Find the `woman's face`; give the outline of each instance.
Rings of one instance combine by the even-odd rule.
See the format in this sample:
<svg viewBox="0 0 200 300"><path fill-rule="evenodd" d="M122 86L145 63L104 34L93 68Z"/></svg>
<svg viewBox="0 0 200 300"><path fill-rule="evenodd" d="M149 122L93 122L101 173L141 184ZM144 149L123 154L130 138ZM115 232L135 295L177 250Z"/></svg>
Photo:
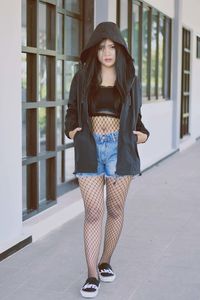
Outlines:
<svg viewBox="0 0 200 300"><path fill-rule="evenodd" d="M104 39L100 44L98 50L98 59L101 64L106 67L113 67L115 63L116 57L116 50L115 45L113 41L109 39Z"/></svg>

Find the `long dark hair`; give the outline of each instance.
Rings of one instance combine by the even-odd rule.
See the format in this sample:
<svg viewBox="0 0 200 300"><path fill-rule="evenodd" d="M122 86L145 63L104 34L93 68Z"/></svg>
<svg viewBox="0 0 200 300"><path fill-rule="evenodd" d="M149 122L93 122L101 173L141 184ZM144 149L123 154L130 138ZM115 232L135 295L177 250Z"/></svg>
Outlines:
<svg viewBox="0 0 200 300"><path fill-rule="evenodd" d="M116 59L115 63L116 75L116 80L115 84L117 88L120 95L122 101L124 101L131 83L135 75L135 69L133 63L134 60L128 56L124 47L117 43L114 43L116 48ZM85 93L90 97L95 94L98 88L102 81L101 74L101 64L98 59L97 55L100 43L96 45L89 50L86 62L82 67L85 71L85 81L84 79Z"/></svg>

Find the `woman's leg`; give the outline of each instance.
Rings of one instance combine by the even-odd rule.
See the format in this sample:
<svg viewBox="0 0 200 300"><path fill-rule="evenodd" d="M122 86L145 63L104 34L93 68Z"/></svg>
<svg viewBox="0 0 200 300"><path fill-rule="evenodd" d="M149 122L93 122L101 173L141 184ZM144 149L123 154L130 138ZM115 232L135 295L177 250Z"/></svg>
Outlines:
<svg viewBox="0 0 200 300"><path fill-rule="evenodd" d="M110 263L110 260L119 239L123 224L124 214L124 210L125 202L128 191L129 186L131 181L133 177L131 176L125 176L119 177L115 180L113 177L106 178L106 194L107 218L105 230L105 236L103 253L99 263L105 262Z"/></svg>
<svg viewBox="0 0 200 300"><path fill-rule="evenodd" d="M98 278L97 271L97 266L101 239L102 229L102 224L104 208L104 191L103 193L104 187L104 176L88 176L83 177L78 177L81 192L84 203L85 210L84 233L84 238L85 252L88 269L88 277L94 277Z"/></svg>

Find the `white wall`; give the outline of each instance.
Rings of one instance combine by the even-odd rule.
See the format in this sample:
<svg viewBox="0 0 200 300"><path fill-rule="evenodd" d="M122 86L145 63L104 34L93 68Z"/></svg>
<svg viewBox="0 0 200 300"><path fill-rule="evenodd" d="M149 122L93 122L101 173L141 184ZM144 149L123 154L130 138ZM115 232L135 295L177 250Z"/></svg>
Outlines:
<svg viewBox="0 0 200 300"><path fill-rule="evenodd" d="M16 0L12 0L12 4L6 0L2 0L0 3L0 34L1 38L0 57L0 139L1 143L0 152L0 254L3 250L3 249L21 234L22 226L22 184L21 175L22 171L21 154L21 93L20 89L21 83L21 24L20 1Z"/></svg>
<svg viewBox="0 0 200 300"><path fill-rule="evenodd" d="M200 34L200 20L199 16L200 12L200 1L198 0L183 0L183 24L188 26L191 28L192 28Z"/></svg>
<svg viewBox="0 0 200 300"><path fill-rule="evenodd" d="M97 0L95 1L94 10L94 28L100 23L106 21L108 21L108 0L100 0L102 1Z"/></svg>
<svg viewBox="0 0 200 300"><path fill-rule="evenodd" d="M172 18L174 18L174 1L177 1L175 0L166 0L168 1L164 0L145 0L146 4L147 3L151 6L157 9L168 16ZM185 0L187 1L189 0Z"/></svg>
<svg viewBox="0 0 200 300"><path fill-rule="evenodd" d="M109 0L108 3L108 21L111 21L116 23L117 21L117 7L116 2L118 1L114 0Z"/></svg>
<svg viewBox="0 0 200 300"><path fill-rule="evenodd" d="M173 103L170 99L169 101L164 101L156 103L156 102L145 104L142 107L142 120L145 126L150 132L150 136L148 141L144 144L137 145L138 147L141 159L141 169L144 169L155 163L157 161L169 155L172 151L172 132L173 130L172 125L172 121L173 113L172 115L173 107Z"/></svg>
<svg viewBox="0 0 200 300"><path fill-rule="evenodd" d="M100 23L106 21L116 22L116 15L117 11L116 6L116 0L98 0L94 1L95 5L94 6L94 27L95 27Z"/></svg>

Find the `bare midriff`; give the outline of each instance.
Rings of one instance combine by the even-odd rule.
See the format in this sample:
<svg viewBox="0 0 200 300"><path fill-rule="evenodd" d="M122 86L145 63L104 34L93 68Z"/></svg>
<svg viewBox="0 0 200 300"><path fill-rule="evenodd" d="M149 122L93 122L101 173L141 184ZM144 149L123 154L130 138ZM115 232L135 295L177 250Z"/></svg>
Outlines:
<svg viewBox="0 0 200 300"><path fill-rule="evenodd" d="M119 130L120 119L118 118L107 116L92 116L91 118L92 128L94 133L103 134L105 134L117 131Z"/></svg>

